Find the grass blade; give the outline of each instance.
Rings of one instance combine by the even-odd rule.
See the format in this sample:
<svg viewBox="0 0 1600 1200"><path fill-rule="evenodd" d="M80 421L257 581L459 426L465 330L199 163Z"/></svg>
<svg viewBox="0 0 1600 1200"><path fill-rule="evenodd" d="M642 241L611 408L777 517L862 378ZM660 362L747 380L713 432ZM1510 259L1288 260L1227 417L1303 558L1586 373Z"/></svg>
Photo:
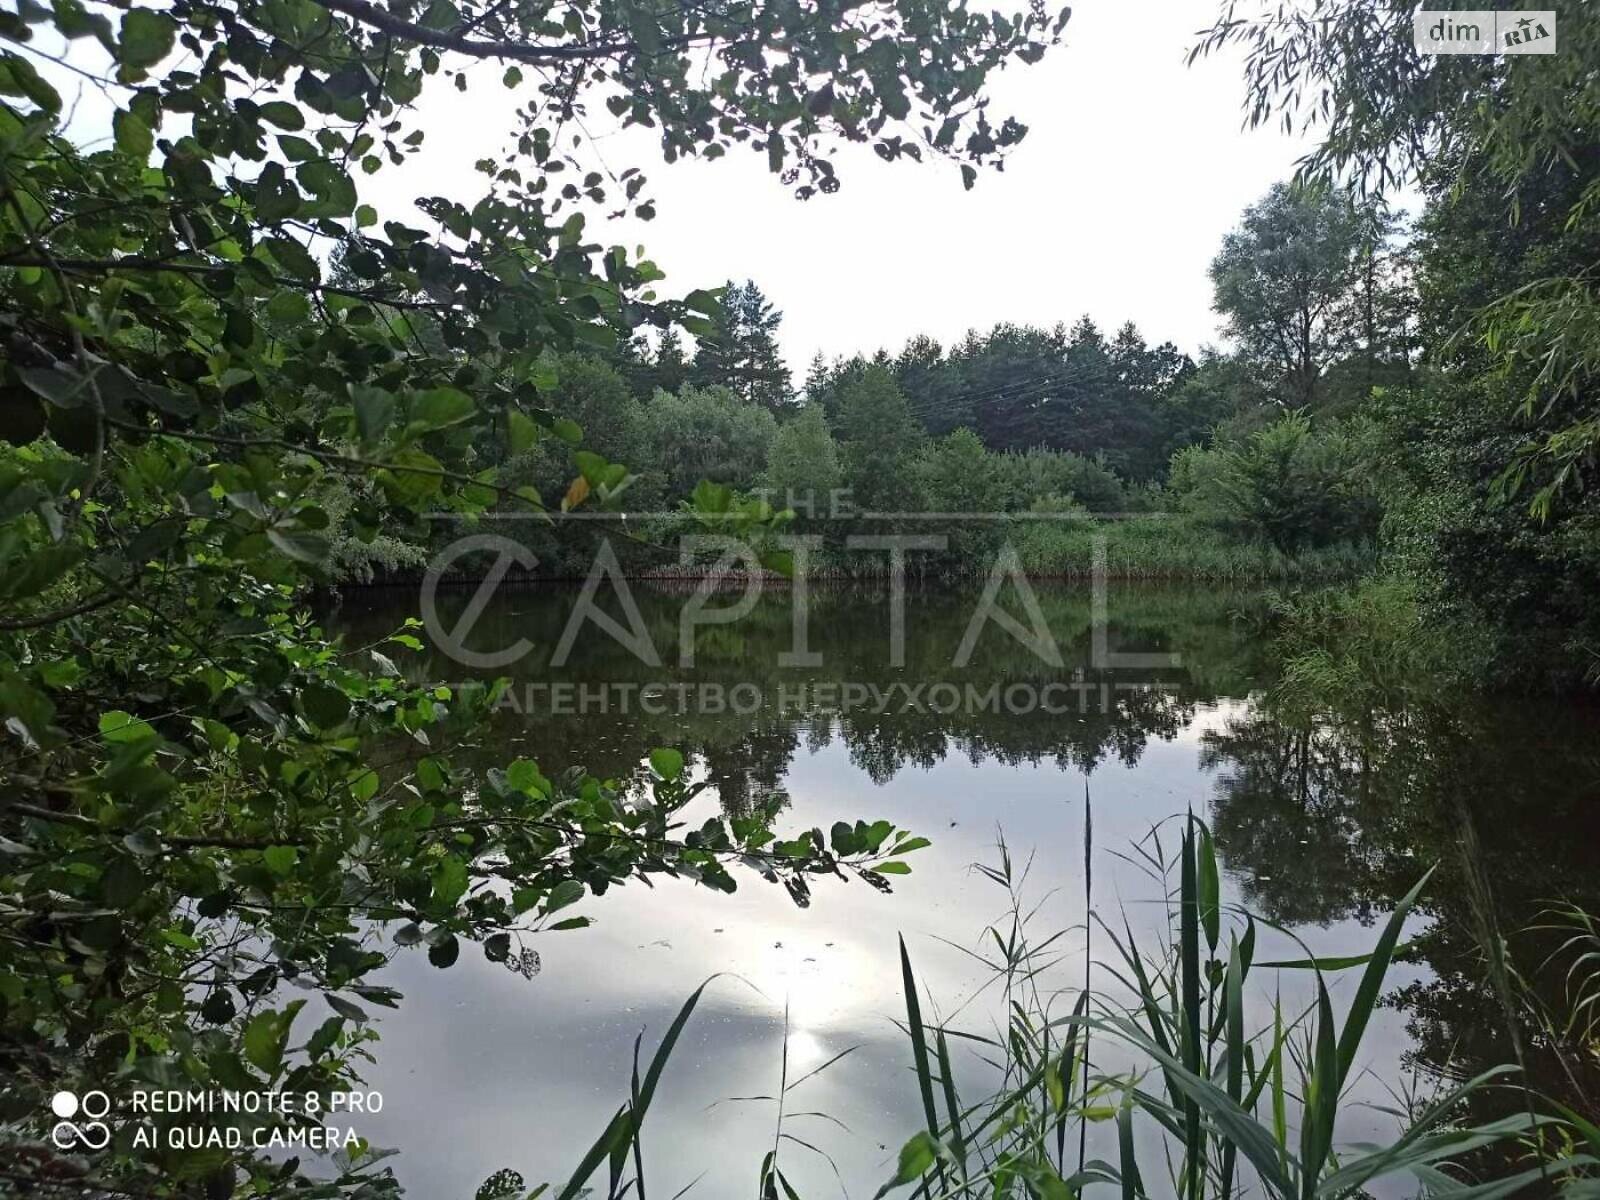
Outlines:
<svg viewBox="0 0 1600 1200"><path fill-rule="evenodd" d="M1180 878L1180 971L1182 1018L1182 1065L1190 1075L1198 1078L1201 1073L1201 987L1199 961L1199 903L1195 835L1196 822L1191 815L1185 829L1182 843ZM1195 1098L1179 1080L1179 1088L1184 1094L1186 1168L1183 1195L1189 1200L1200 1200L1205 1167L1200 1136L1200 1108Z"/></svg>
<svg viewBox="0 0 1600 1200"><path fill-rule="evenodd" d="M903 936L898 939L908 1018L908 1030L912 1043L914 1064L929 1134L937 1142L939 1126L934 1098L929 1057L916 982ZM941 1167L939 1174L943 1187L943 1172Z"/></svg>
<svg viewBox="0 0 1600 1200"><path fill-rule="evenodd" d="M1394 954L1404 922L1419 895L1436 868L1430 868L1397 905L1385 927L1367 965L1339 1039L1338 1050L1340 1087L1347 1076L1373 1010L1378 1000L1383 980Z"/></svg>

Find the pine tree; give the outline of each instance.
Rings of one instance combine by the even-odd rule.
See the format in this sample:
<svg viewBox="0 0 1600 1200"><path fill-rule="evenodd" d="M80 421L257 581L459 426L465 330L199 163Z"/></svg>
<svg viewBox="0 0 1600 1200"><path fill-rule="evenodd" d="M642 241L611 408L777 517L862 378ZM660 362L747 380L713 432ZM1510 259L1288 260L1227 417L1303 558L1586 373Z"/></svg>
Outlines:
<svg viewBox="0 0 1600 1200"><path fill-rule="evenodd" d="M746 401L776 411L792 403L793 393L789 372L778 347L777 333L782 317L752 280L740 285L730 281L725 285L722 308L712 317L713 330L699 341L690 377L699 386L721 386L729 388Z"/></svg>
<svg viewBox="0 0 1600 1200"><path fill-rule="evenodd" d="M690 367L681 339L675 329L670 327L662 331L658 339L652 364L652 388L675 394L680 390L689 377Z"/></svg>
<svg viewBox="0 0 1600 1200"><path fill-rule="evenodd" d="M809 366L803 388L806 404L820 404L825 394L832 386L833 373L823 353L819 350L814 355Z"/></svg>

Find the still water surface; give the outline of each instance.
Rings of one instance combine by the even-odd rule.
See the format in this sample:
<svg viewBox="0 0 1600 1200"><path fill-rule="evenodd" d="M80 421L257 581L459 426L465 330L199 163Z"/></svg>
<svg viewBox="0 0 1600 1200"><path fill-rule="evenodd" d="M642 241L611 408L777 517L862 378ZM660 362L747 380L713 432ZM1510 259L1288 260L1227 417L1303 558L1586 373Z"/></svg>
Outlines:
<svg viewBox="0 0 1600 1200"><path fill-rule="evenodd" d="M1132 851L1158 825L1170 856L1178 838L1173 816L1192 810L1214 828L1229 898L1293 929L1319 955L1368 949L1378 920L1429 864L1442 864L1413 930L1416 955L1390 972L1391 1001L1376 1015L1339 1133L1356 1140L1392 1132L1394 1120L1374 1107L1502 1058L1492 1001L1479 986L1471 933L1485 898L1506 928L1525 924L1550 896L1595 900L1600 787L1595 715L1563 703L1439 696L1397 712L1289 715L1264 699L1278 668L1260 631L1261 596L1112 586L1099 645L1088 588L1038 593L1061 663L1051 664L992 622L956 668L977 595L912 591L901 666L895 666L887 594L839 589L810 597L809 665L783 665L795 644L790 593L772 590L737 623L697 631L692 669L677 666L684 592L638 584L632 593L661 665L647 665L591 622L553 662L579 595L574 588L502 589L467 641L482 651L527 640L533 648L509 669L471 672L434 649L399 665L420 680L515 677L482 762L534 757L546 771L579 763L595 775L642 781L652 747L676 746L710 785L685 818L692 826L714 811L769 814L780 832L881 817L933 840L888 896L855 882L818 880L808 909L748 870L731 897L671 879L583 900L592 927L538 938L539 974L525 979L469 947L450 971L432 970L421 953L398 953L386 980L406 993L400 1011L383 1015L377 1061L366 1076L386 1104L361 1132L402 1152L392 1163L413 1196L467 1198L492 1171L513 1167L531 1182L564 1178L627 1095L633 1041L644 1030L646 1053L696 986L717 974L676 1052L646 1126L645 1161L652 1195L750 1196L774 1126L776 1092L786 1035L791 1081L853 1046L857 1048L792 1094L784 1130L830 1154L850 1195L871 1195L921 1118L907 1046L893 1019L904 1013L895 939L903 934L935 1009L957 1027L990 1034L997 996L969 954L1007 907L1005 892L970 866L997 862L1000 837L1027 876L1036 934L1069 929L1054 985L1075 989L1088 955L1105 961L1109 945L1086 946L1085 907L1161 946L1165 890ZM415 594L374 590L349 596L330 622L361 643L416 613ZM832 1165L796 1142L783 1142L784 1171L811 1197L842 1193ZM1288 1006L1304 983L1292 972L1256 972L1258 997L1280 985ZM1300 957L1286 936L1267 935L1257 960ZM447 625L467 604L463 593L441 600ZM1092 818L1092 893L1086 898L1086 827ZM958 1068L979 1086L984 1069L975 1057ZM1339 978L1336 1005L1355 978Z"/></svg>

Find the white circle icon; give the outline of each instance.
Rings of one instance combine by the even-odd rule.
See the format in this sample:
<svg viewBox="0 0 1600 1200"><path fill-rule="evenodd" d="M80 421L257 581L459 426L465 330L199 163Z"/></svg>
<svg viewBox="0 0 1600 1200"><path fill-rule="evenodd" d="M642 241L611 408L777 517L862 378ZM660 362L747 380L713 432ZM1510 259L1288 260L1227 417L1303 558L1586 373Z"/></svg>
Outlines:
<svg viewBox="0 0 1600 1200"><path fill-rule="evenodd" d="M111 1103L110 1098L106 1092L99 1090L92 1090L83 1094L81 1098L81 1111L84 1116L96 1120L106 1117L110 1111Z"/></svg>
<svg viewBox="0 0 1600 1200"><path fill-rule="evenodd" d="M63 1119L71 1118L76 1114L79 1108L79 1099L73 1092L64 1090L56 1093L51 1099L51 1109L56 1116Z"/></svg>

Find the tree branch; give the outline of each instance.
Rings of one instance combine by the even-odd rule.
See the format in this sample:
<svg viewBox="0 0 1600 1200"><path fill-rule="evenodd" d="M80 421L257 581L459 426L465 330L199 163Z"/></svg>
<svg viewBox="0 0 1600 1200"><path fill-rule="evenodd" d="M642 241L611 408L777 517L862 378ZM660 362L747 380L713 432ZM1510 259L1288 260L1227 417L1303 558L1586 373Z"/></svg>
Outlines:
<svg viewBox="0 0 1600 1200"><path fill-rule="evenodd" d="M259 838L246 838L218 835L174 835L155 833L153 837L169 846L183 848L218 848L242 850L260 850L279 845L303 846L307 844L303 839L289 837L265 839ZM126 834L133 831L118 827L108 827L90 818L74 813L64 812L20 801L12 801L5 806L5 811L49 823L70 825L114 836ZM62 792L66 789L35 784L36 788L50 792ZM18 779L19 784L32 782Z"/></svg>
<svg viewBox="0 0 1600 1200"><path fill-rule="evenodd" d="M82 602L66 608L27 618L0 620L0 631L17 631L48 626L70 618L93 611L106 605L118 598L115 594L102 592Z"/></svg>
<svg viewBox="0 0 1600 1200"><path fill-rule="evenodd" d="M468 36L471 24L455 31L431 29L396 16L368 0L315 0L323 7L397 38L478 58L498 58L533 64L548 64L614 57L639 52L637 44L628 41L554 45L505 40L478 40ZM701 41L715 40L710 34L699 38L684 36L662 39L661 49L680 49Z"/></svg>
<svg viewBox="0 0 1600 1200"><path fill-rule="evenodd" d="M48 260L26 255L0 254L0 267L58 267L65 271L97 271L130 270L164 271L194 275L209 275L227 271L229 267L197 263L186 263L136 256L105 259L59 258ZM284 287L347 297L368 303L402 309L436 312L449 309L453 306L446 302L419 301L387 297L364 291L274 274L273 281Z"/></svg>

